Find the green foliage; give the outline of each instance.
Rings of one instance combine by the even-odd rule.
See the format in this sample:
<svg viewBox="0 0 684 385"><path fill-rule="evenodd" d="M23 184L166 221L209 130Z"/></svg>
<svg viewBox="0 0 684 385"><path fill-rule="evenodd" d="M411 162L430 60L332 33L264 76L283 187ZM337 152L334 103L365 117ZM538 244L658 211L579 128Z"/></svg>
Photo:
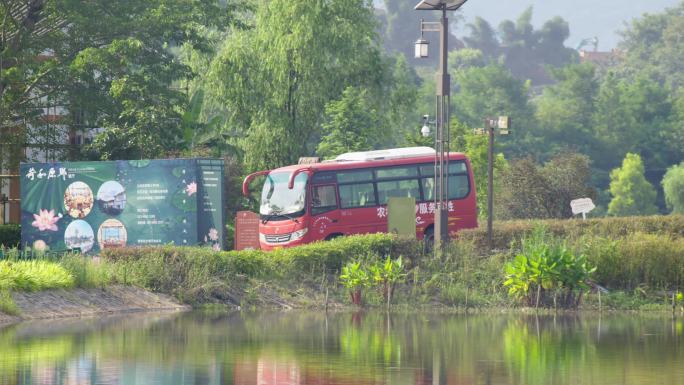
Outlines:
<svg viewBox="0 0 684 385"><path fill-rule="evenodd" d="M234 33L227 37L219 53L212 62L208 76L206 94L214 105L223 104L228 116L226 126L246 137L236 142L245 153L246 170L266 169L294 163L298 157L311 152L310 143L318 138L326 106L330 101L339 99L346 87L361 87L367 89L372 97L379 100L382 93L382 80L388 78L388 72L376 42L376 22L371 4L364 0L337 0L322 2L275 0L258 4L254 17L254 28Z"/></svg>
<svg viewBox="0 0 684 385"><path fill-rule="evenodd" d="M684 237L684 215L671 215L667 216L612 217L581 220L530 220L498 221L494 223L493 234L493 248L501 250L507 249L514 243L531 234L536 225L540 224L544 226L546 232L556 237L560 237L572 243L579 242L583 237L591 235L615 240L629 237L631 234L638 233L653 234L676 238ZM459 230L459 239L464 241L473 242L478 254L484 254L488 252L486 237L486 226L475 229Z"/></svg>
<svg viewBox="0 0 684 385"><path fill-rule="evenodd" d="M608 207L608 213L612 215L622 216L631 215L645 215L654 214L658 211L655 205L656 192L652 185L644 178L644 168L640 155L628 153L623 161L622 167L613 170L610 175L611 179L610 190L613 197Z"/></svg>
<svg viewBox="0 0 684 385"><path fill-rule="evenodd" d="M684 4L680 4L666 10L662 13L652 14L646 14L639 18L632 20L627 29L622 33L623 39L619 47L625 52L625 56L622 70L628 73L639 72L644 72L654 77L660 82L675 88L684 84L684 78L679 64L684 60L684 47L679 38L684 32L684 24L682 24L682 15L684 11Z"/></svg>
<svg viewBox="0 0 684 385"><path fill-rule="evenodd" d="M378 261L372 266L370 268L372 279L376 284L393 285L404 280L406 276L404 269L404 265L402 260L402 256L393 261L388 255L384 262Z"/></svg>
<svg viewBox="0 0 684 385"><path fill-rule="evenodd" d="M669 209L676 214L684 214L684 161L678 165L673 166L668 169L661 183L665 194L665 200Z"/></svg>
<svg viewBox="0 0 684 385"><path fill-rule="evenodd" d="M239 291L252 280L285 280L299 283L320 284L321 278L331 274L337 276L343 267L353 256L380 255L403 252L411 252L414 248L388 234L369 234L371 235L342 237L330 241L313 243L294 248L277 249L270 252L255 250L215 252L207 248L169 246L152 248L105 249L101 254L104 263L110 265L109 270L113 282L137 285L148 289L169 293L190 303L218 299L226 299L226 294L232 290Z"/></svg>
<svg viewBox="0 0 684 385"><path fill-rule="evenodd" d="M42 260L22 261L13 261L5 260L0 262L0 289L31 291L38 291L50 289L65 288L70 288L74 286L74 279L70 273L57 263Z"/></svg>
<svg viewBox="0 0 684 385"><path fill-rule="evenodd" d="M381 121L366 90L348 87L343 92L339 100L329 102L325 107L326 122L322 126L322 138L318 145L316 153L323 158L329 159L346 152L371 150L382 136L381 127Z"/></svg>
<svg viewBox="0 0 684 385"><path fill-rule="evenodd" d="M11 248L18 247L21 241L21 229L19 225L7 224L5 225L0 225L0 250L2 247Z"/></svg>
<svg viewBox="0 0 684 385"><path fill-rule="evenodd" d="M681 286L684 281L684 268L682 264L682 257L684 253L684 238L668 235L633 233L626 237L613 239L596 236L587 236L583 241L584 252L587 256L598 269L595 275L596 281L610 288L632 290L638 289L665 290L671 290Z"/></svg>
<svg viewBox="0 0 684 385"><path fill-rule="evenodd" d="M58 262L74 279L74 286L81 288L103 288L112 283L113 279L112 273L108 264L102 262L99 258L95 259L89 256L74 254L66 254Z"/></svg>
<svg viewBox="0 0 684 385"><path fill-rule="evenodd" d="M349 290L352 304L357 305L362 305L362 288L370 286L371 278L369 274L362 266L362 262L357 261L355 262L348 262L342 269L340 276L340 283Z"/></svg>
<svg viewBox="0 0 684 385"><path fill-rule="evenodd" d="M19 315L19 310L11 295L9 291L0 287L0 313L4 313L8 315Z"/></svg>
<svg viewBox="0 0 684 385"><path fill-rule="evenodd" d="M487 217L488 175L488 136L475 134L465 125L454 119L451 123L451 137L455 139L457 148L463 148L470 161L474 176L475 183L475 187L477 194L477 204L478 212L481 217ZM508 163L503 154L498 152L501 145L495 140L494 179L494 195L498 196L502 188L502 175L508 167Z"/></svg>
<svg viewBox="0 0 684 385"><path fill-rule="evenodd" d="M368 269L373 282L377 285L381 285L384 300L389 306L394 289L396 284L405 280L407 274L405 273L402 255L395 260L391 260L389 254L384 262L379 260Z"/></svg>
<svg viewBox="0 0 684 385"><path fill-rule="evenodd" d="M87 7L77 1L37 0L19 11L20 3L7 2L0 5L0 22L5 35L0 63L0 76L3 80L0 90L0 123L3 138L8 134L23 140L12 142L11 147L32 141L46 140L44 123L36 120L46 100L54 106L71 106L71 114L60 124L83 132L97 126L109 128L91 146L97 152L89 155L97 158L146 157L160 156L176 149L182 137L180 130L180 111L184 108L185 96L177 87L172 87L175 82L191 78L194 74L178 60L172 51L173 46L187 44L198 50L209 51L210 47L203 32L205 28L224 30L232 24L235 4L216 0L154 0L142 2L114 2L99 0L89 2ZM0 154L16 154L15 147ZM18 127L14 122L27 122Z"/></svg>
<svg viewBox="0 0 684 385"><path fill-rule="evenodd" d="M536 101L536 115L539 125L540 133L544 138L543 147L538 151L547 156L570 149L579 150L584 153L589 153L594 141L593 136L592 117L594 116L595 100L599 86L594 65L588 64L576 64L550 71L558 83L544 88L542 95Z"/></svg>
<svg viewBox="0 0 684 385"><path fill-rule="evenodd" d="M501 183L503 187L499 200L501 218L567 218L572 216L570 202L574 199L586 197L595 198L595 193L590 186L591 171L589 166L590 160L584 155L573 153L560 153L540 167L530 157L512 162L503 174Z"/></svg>
<svg viewBox="0 0 684 385"><path fill-rule="evenodd" d="M531 237L522 239L521 252L515 256L514 260L505 265L506 279L503 285L509 288L509 295L525 301L529 306L557 306L575 308L579 306L583 291L588 289L588 281L591 275L596 269L589 266L585 255L577 256L568 248L567 244L547 236L543 227L537 227ZM553 303L549 303L549 293L553 293ZM560 300L556 297L560 293Z"/></svg>

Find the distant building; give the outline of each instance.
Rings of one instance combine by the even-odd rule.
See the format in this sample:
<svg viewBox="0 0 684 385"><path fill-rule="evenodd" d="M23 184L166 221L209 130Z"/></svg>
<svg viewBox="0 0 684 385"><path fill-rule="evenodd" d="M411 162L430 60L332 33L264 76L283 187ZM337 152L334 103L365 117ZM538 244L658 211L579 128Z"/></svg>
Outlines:
<svg viewBox="0 0 684 385"><path fill-rule="evenodd" d="M579 50L580 63L591 63L599 67L608 67L612 66L616 64L620 61L621 57L621 51L615 49L609 52L601 51L593 51Z"/></svg>

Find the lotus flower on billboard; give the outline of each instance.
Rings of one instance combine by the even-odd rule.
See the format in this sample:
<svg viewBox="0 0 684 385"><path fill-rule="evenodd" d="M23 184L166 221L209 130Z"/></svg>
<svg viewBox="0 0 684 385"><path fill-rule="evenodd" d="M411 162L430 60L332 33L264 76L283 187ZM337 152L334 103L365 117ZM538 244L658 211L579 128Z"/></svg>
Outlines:
<svg viewBox="0 0 684 385"><path fill-rule="evenodd" d="M57 231L58 227L56 224L62 216L61 215L55 216L54 210L47 210L41 209L38 214L33 214L35 220L32 222L32 226L37 228L41 231Z"/></svg>
<svg viewBox="0 0 684 385"><path fill-rule="evenodd" d="M187 185L185 190L188 196L191 196L197 192L197 186L196 182L192 182Z"/></svg>

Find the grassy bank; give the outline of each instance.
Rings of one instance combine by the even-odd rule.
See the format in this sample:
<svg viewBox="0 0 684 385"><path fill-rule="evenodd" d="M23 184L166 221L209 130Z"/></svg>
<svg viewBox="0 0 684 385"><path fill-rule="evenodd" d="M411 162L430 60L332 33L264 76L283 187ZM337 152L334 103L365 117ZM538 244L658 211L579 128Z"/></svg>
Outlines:
<svg viewBox="0 0 684 385"><path fill-rule="evenodd" d="M16 315L18 310L11 297L10 291L27 291L31 292L59 288L69 288L74 287L74 279L70 272L58 263L42 260L21 261L11 260L0 261L0 311L12 315Z"/></svg>
<svg viewBox="0 0 684 385"><path fill-rule="evenodd" d="M596 268L591 277L591 281L609 290L600 299L602 308L664 310L671 309L672 295L682 291L684 284L684 216L663 217L615 218L586 221L503 222L495 225L496 252L489 252L484 245L485 234L481 229L466 231L438 257L424 254L421 243L380 234L339 238L331 241L272 251L241 251L215 252L206 248L176 247L134 248L107 250L98 258L75 255L64 256L55 262L72 277L74 287L103 287L115 283L138 286L154 291L169 294L188 304L222 303L247 307L321 307L328 301L331 306L350 303L349 290L340 284L340 275L343 267L350 261L357 261L366 266L377 264L389 256L393 259L402 256L404 276L392 295L392 302L398 306L505 307L521 306L522 302L509 296L509 289L503 285L506 274L503 267L521 253L522 240L528 238L534 229L544 228L547 234L546 243L561 245L574 255L585 257L588 264ZM366 305L383 305L384 299L382 287L367 287L362 290ZM583 293L583 308L599 307L598 291Z"/></svg>

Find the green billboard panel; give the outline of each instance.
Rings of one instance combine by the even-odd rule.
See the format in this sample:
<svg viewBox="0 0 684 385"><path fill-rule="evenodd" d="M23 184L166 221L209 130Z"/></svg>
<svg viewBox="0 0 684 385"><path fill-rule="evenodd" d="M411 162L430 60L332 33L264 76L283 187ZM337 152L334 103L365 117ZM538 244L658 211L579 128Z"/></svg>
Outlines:
<svg viewBox="0 0 684 385"><path fill-rule="evenodd" d="M416 235L416 215L415 206L416 208L415 198L395 197L389 197L387 208L388 212L388 232L399 235L414 238Z"/></svg>
<svg viewBox="0 0 684 385"><path fill-rule="evenodd" d="M170 160L150 160L90 162L27 163L20 166L22 245L33 249L59 251L79 248L83 253L96 253L101 249L131 246L142 246L166 244L185 245L206 245L218 250L224 248L223 203L223 161L211 159L174 159Z"/></svg>

